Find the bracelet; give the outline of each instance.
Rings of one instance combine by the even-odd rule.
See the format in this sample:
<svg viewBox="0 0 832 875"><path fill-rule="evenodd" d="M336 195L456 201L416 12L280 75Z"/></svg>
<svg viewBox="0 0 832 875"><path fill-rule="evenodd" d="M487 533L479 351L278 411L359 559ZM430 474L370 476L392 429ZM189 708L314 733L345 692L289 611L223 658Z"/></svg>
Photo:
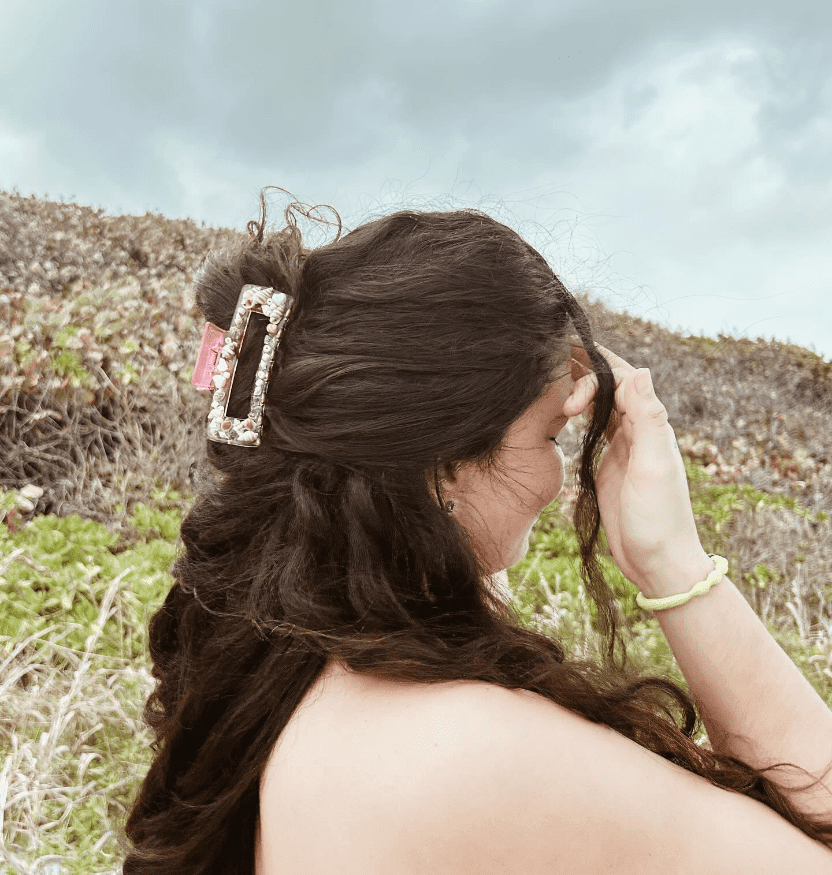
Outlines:
<svg viewBox="0 0 832 875"><path fill-rule="evenodd" d="M650 609L655 611L674 607L685 604L695 596L707 593L727 573L728 563L726 559L715 554L708 554L716 566L706 579L695 584L688 592L655 599L647 598L640 592L636 595L636 601L639 607Z"/></svg>

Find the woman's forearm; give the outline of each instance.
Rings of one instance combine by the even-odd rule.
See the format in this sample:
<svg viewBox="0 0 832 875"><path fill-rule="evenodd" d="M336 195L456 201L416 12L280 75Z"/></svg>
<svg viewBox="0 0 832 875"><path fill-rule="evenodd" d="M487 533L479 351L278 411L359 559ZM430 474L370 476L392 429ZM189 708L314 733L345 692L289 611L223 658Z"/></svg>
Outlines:
<svg viewBox="0 0 832 875"><path fill-rule="evenodd" d="M816 787L804 792L793 789L809 782L808 776L793 769L772 771L766 775L786 791L792 803L806 814L825 816L832 822L832 737L832 712L769 632L739 590L726 576L707 593L677 607L658 611L656 615L700 711L714 751L731 754L758 768L785 761L806 769L814 778L824 776ZM646 596L657 597L684 592L714 569L713 561L707 555L658 581L651 581Z"/></svg>

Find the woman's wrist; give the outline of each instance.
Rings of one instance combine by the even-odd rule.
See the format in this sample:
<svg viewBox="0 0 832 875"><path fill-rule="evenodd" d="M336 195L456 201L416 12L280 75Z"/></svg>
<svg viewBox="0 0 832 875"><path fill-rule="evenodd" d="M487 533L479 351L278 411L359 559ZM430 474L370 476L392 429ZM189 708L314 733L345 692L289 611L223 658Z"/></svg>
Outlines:
<svg viewBox="0 0 832 875"><path fill-rule="evenodd" d="M714 571L714 561L703 549L699 555L694 555L689 557L677 556L668 559L667 563L659 567L652 573L637 581L636 585L646 598L662 598L678 594L686 593L697 583L706 579L710 573Z"/></svg>

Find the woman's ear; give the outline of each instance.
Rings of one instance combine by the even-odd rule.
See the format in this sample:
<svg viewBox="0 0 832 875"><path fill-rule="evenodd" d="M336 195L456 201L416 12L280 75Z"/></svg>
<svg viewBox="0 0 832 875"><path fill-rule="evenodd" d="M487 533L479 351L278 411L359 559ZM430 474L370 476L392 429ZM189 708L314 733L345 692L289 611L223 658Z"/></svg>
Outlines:
<svg viewBox="0 0 832 875"><path fill-rule="evenodd" d="M592 370L574 357L569 361L572 379L576 382L582 377L592 372Z"/></svg>
<svg viewBox="0 0 832 875"><path fill-rule="evenodd" d="M444 465L439 467L439 475L441 480L452 484L456 482L457 474L462 466L462 463L453 463L453 465Z"/></svg>

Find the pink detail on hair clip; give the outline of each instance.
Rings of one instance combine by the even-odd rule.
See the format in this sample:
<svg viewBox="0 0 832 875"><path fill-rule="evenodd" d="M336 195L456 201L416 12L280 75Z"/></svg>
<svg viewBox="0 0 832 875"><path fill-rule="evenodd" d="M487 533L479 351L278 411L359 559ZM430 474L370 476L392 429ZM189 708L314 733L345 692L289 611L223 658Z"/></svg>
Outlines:
<svg viewBox="0 0 832 875"><path fill-rule="evenodd" d="M197 361L191 383L198 389L203 391L212 390L212 380L217 360L220 354L224 341L225 331L212 323L206 322Z"/></svg>

